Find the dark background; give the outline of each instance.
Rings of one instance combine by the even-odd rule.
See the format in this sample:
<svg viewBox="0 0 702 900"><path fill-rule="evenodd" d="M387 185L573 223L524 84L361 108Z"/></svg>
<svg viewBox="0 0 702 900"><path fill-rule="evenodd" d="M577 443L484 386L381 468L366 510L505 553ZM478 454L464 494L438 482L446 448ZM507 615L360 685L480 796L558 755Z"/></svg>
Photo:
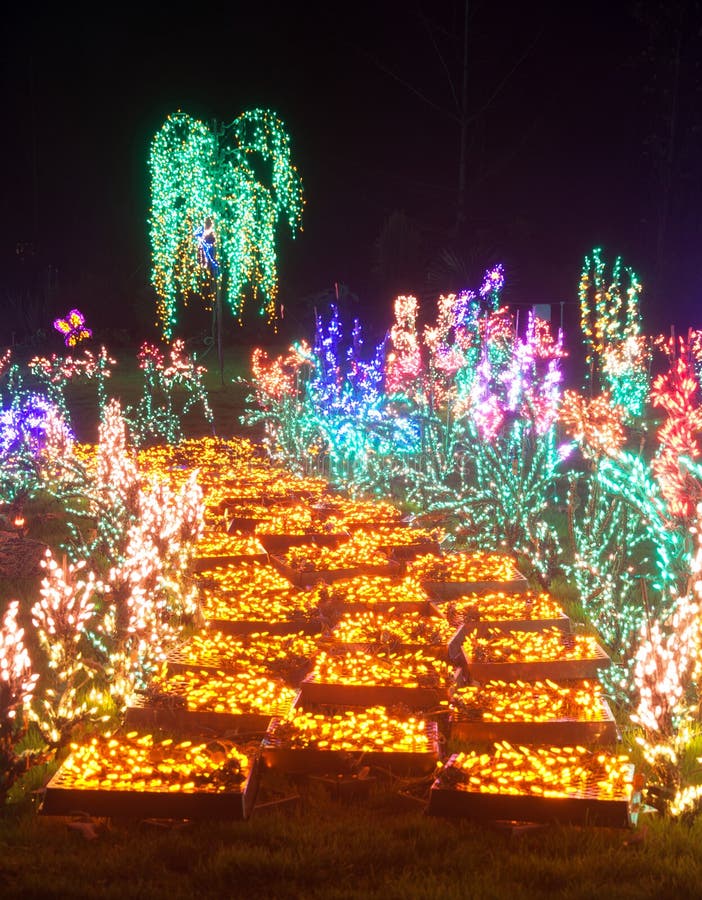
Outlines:
<svg viewBox="0 0 702 900"><path fill-rule="evenodd" d="M149 283L147 158L150 140L169 114L179 108L202 120L229 122L246 109L269 106L285 120L305 189L304 231L293 241L280 229L280 298L287 312L282 331L297 337L309 330L313 314L338 293L344 306L380 332L390 323L392 298L401 290L432 300L441 291L476 286L486 265L502 260L507 270L506 300L514 304L553 303L556 320L562 311L571 342L577 339L577 286L584 253L601 244L609 261L619 253L645 283L642 304L646 332L702 326L698 300L701 278L702 147L702 11L692 0L563 4L441 0L372 3L261 3L128 8L15 5L5 18L3 48L3 155L0 230L0 345L23 340L75 305L98 331L134 339L153 335L154 303ZM466 67L466 189L461 215L457 207L464 59ZM183 330L206 325L204 314L183 320ZM469 32L464 54L464 15L467 7ZM243 335L260 337L252 324Z"/></svg>

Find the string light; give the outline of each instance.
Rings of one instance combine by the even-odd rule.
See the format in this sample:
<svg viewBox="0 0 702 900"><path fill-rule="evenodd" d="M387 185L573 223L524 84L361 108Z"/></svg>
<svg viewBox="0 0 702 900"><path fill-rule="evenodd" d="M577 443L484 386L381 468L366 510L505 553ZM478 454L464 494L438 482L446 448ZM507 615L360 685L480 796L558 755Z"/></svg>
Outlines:
<svg viewBox="0 0 702 900"><path fill-rule="evenodd" d="M496 742L491 753L462 752L455 755L439 773L437 786L481 794L522 795L548 798L589 797L598 796L602 799L629 799L633 774L632 767L627 756L583 747L514 747L506 741Z"/></svg>
<svg viewBox="0 0 702 900"><path fill-rule="evenodd" d="M520 621L537 623L543 620L561 619L565 622L569 621L565 616L561 605L547 593L537 594L531 591L514 594L507 594L500 592L489 591L481 594L468 594L441 607L449 621L456 623L465 623L469 628L480 623Z"/></svg>
<svg viewBox="0 0 702 900"><path fill-rule="evenodd" d="M451 553L441 556L426 554L408 564L409 574L423 581L465 584L467 593L471 591L470 584L475 583L498 582L510 582L522 579L510 555L476 551Z"/></svg>
<svg viewBox="0 0 702 900"><path fill-rule="evenodd" d="M268 748L302 750L342 751L346 753L366 753L371 752L432 754L436 752L433 735L426 721L410 716L405 719L399 719L382 706L373 706L363 710L350 710L325 716L299 708L292 710L288 717L274 722L264 741L264 757Z"/></svg>
<svg viewBox="0 0 702 900"><path fill-rule="evenodd" d="M95 737L83 744L71 744L71 753L62 766L59 787L86 790L155 792L162 793L218 793L239 792L251 769L248 757L234 746L218 741L196 743L188 740L176 742L172 739L156 740L151 734L141 735L131 731L124 737Z"/></svg>
<svg viewBox="0 0 702 900"><path fill-rule="evenodd" d="M565 720L592 722L602 721L604 716L604 698L602 686L597 682L584 681L567 684L558 684L549 680L528 683L519 680L514 682L489 681L482 685L469 685L456 688L451 694L450 703L452 721L477 721L485 723L541 723Z"/></svg>
<svg viewBox="0 0 702 900"><path fill-rule="evenodd" d="M373 655L360 650L356 650L335 654L321 651L315 661L314 667L307 680L311 682L340 685L359 685L392 686L406 688L426 687L440 689L445 689L453 679L454 672L447 662L426 655L420 650L413 652L383 652Z"/></svg>
<svg viewBox="0 0 702 900"><path fill-rule="evenodd" d="M218 671L257 669L270 672L284 678L299 681L296 677L314 658L318 650L318 641L316 637L306 635L301 632L288 635L275 635L264 632L241 636L227 635L209 628L205 633L195 635L168 655L168 671L175 667L199 670L204 667Z"/></svg>
<svg viewBox="0 0 702 900"><path fill-rule="evenodd" d="M391 610L386 613L369 610L344 613L332 630L333 641L345 644L375 644L399 649L403 645L420 645L427 648L445 646L455 633L455 628L445 619L437 616L431 617L415 612L404 612L401 617Z"/></svg>
<svg viewBox="0 0 702 900"><path fill-rule="evenodd" d="M254 670L248 669L238 672L185 671L164 676L158 675L151 681L146 691L131 698L131 703L144 698L146 708L156 711L160 708L177 710L181 708L190 713L205 712L232 715L242 715L253 713L260 715L285 715L298 694L295 689Z"/></svg>
<svg viewBox="0 0 702 900"><path fill-rule="evenodd" d="M94 681L90 658L83 655L86 648L86 633L95 613L96 598L102 587L94 572L88 571L81 577L86 564L60 566L48 550L42 564L46 574L41 583L40 598L31 608L32 624L48 665L48 671L42 676L40 698L35 716L43 736L48 743L55 746L61 745L82 720L96 716L101 700L101 693L96 687L86 692L84 687Z"/></svg>
<svg viewBox="0 0 702 900"><path fill-rule="evenodd" d="M464 647L470 662L481 663L545 662L588 659L609 662L593 636L578 634L566 634L558 628L552 627L539 632L515 631L503 631L499 629L490 629L486 635L467 633Z"/></svg>
<svg viewBox="0 0 702 900"><path fill-rule="evenodd" d="M32 672L32 665L24 640L24 629L18 624L19 601L9 601L0 625L0 802L4 801L7 791L26 769L26 762L16 750L16 745L26 733L26 716L29 712L39 674Z"/></svg>

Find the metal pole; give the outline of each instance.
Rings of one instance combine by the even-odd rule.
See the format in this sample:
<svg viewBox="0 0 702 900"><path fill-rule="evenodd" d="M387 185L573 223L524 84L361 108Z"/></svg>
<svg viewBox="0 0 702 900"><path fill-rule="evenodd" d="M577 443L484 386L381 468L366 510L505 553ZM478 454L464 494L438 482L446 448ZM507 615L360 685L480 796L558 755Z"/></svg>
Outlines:
<svg viewBox="0 0 702 900"><path fill-rule="evenodd" d="M223 357L222 336L222 309L221 286L221 274L216 281L216 295L215 300L217 327L217 348L221 382L221 386L224 387Z"/></svg>

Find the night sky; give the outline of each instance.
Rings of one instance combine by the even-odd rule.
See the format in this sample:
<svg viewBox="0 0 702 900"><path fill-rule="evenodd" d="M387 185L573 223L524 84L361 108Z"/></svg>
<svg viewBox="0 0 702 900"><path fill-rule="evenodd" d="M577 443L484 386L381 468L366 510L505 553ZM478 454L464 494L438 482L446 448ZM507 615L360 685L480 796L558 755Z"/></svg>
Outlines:
<svg viewBox="0 0 702 900"><path fill-rule="evenodd" d="M507 277L505 300L520 306L535 302L563 303L573 340L579 272L585 252L601 244L609 260L620 253L645 282L642 306L646 331L702 326L699 297L702 280L702 11L696 2L538 4L469 0L467 67L468 150L465 221L456 226L464 0L379 2L195 5L178 14L146 5L139 10L14 7L3 38L4 154L0 240L1 344L75 305L97 326L142 335L155 316L149 274L147 155L150 141L169 113L180 109L206 121L230 122L245 109L268 106L284 118L305 189L304 231L293 242L283 231L280 243L280 292L291 334L306 333L313 308L323 306L339 284L347 308L381 329L389 324L394 293L411 291L429 300L440 291L475 286L485 266L503 260Z"/></svg>

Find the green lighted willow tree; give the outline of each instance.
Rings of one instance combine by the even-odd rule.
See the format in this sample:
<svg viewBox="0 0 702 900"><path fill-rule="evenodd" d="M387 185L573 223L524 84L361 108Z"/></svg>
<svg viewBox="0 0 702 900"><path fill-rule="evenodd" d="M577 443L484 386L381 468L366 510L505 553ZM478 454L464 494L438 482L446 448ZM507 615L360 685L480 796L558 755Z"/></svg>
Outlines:
<svg viewBox="0 0 702 900"><path fill-rule="evenodd" d="M275 244L278 221L284 217L293 233L299 225L303 206L301 179L291 160L290 139L281 120L270 110L255 109L244 113L227 126L210 127L182 112L170 115L152 141L149 162L151 177L151 206L152 282L158 295L157 310L164 338L170 341L177 319L178 299L186 304L191 296L200 294L214 311L221 368L221 337L223 297L236 318L241 315L247 294L259 303L259 313L270 321L275 318L278 277Z"/></svg>

